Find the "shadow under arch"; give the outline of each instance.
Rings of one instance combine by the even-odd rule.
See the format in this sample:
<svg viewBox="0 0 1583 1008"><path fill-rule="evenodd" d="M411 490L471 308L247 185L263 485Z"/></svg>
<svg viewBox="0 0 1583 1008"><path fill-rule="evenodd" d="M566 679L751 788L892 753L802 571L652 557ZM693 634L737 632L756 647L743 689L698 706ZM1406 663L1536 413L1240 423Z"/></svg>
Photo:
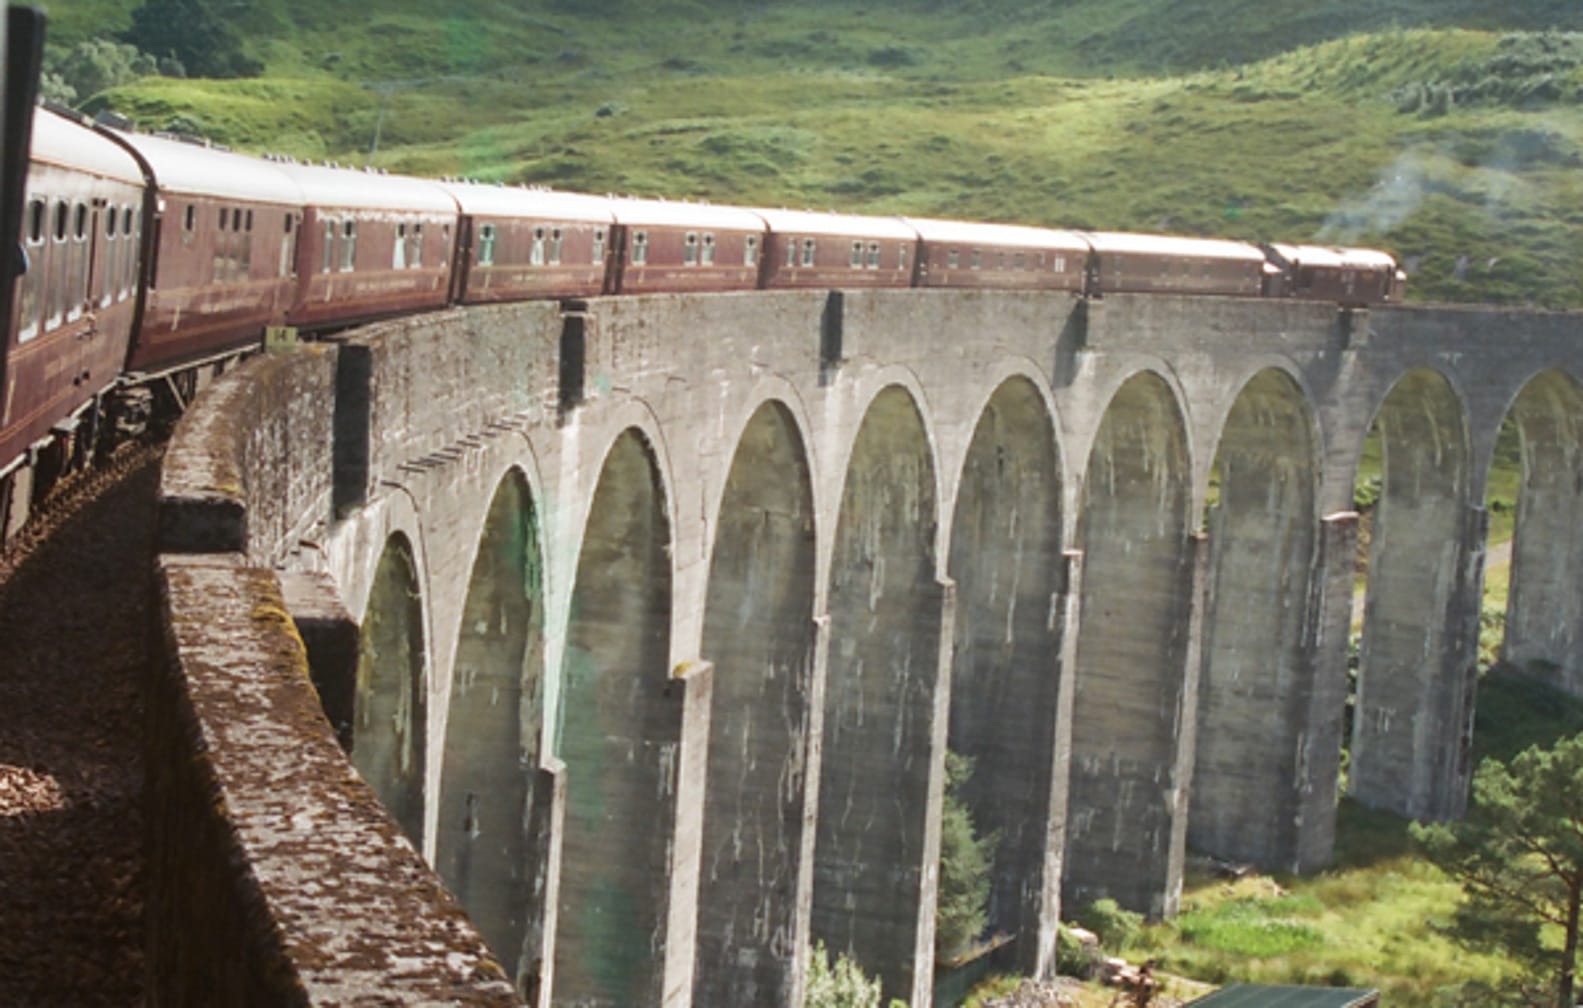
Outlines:
<svg viewBox="0 0 1583 1008"><path fill-rule="evenodd" d="M799 914L803 872L809 716L814 646L815 533L812 482L803 440L785 404L768 401L755 410L737 443L719 509L709 575L701 654L713 667L694 1001L701 1005L791 1005L806 941Z"/></svg>
<svg viewBox="0 0 1583 1008"><path fill-rule="evenodd" d="M1144 371L1126 380L1106 408L1087 464L1078 534L1083 556L1081 618L1072 717L1072 759L1063 903L1075 909L1103 896L1155 917L1173 914L1180 897L1187 775L1191 772L1190 733L1182 732L1191 621L1193 552L1189 544L1190 472L1186 423L1171 386L1157 374Z"/></svg>
<svg viewBox="0 0 1583 1008"><path fill-rule="evenodd" d="M1381 494L1374 510L1368 556L1368 579L1349 765L1349 792L1363 804L1413 818L1454 818L1464 809L1469 773L1478 601L1472 590L1477 578L1475 555L1482 550L1482 510L1469 505L1470 449L1464 407L1449 381L1437 371L1422 369L1406 373L1385 397L1376 417L1382 460Z"/></svg>
<svg viewBox="0 0 1583 1008"><path fill-rule="evenodd" d="M473 564L458 633L442 761L436 845L437 870L521 990L533 985L541 971L538 943L525 947L544 909L533 904L542 881L545 821L534 813L534 785L540 761L543 643L542 563L536 515L525 476L515 468L505 475L492 498Z"/></svg>
<svg viewBox="0 0 1583 1008"><path fill-rule="evenodd" d="M1511 571L1501 659L1574 696L1583 696L1583 595L1579 572L1583 570L1583 442L1583 390L1573 378L1554 370L1534 376L1516 397L1509 412L1520 433L1521 481L1512 544Z"/></svg>
<svg viewBox="0 0 1583 1008"><path fill-rule="evenodd" d="M930 823L937 817L942 754L938 751L940 654L944 593L936 577L936 482L929 440L916 402L902 386L883 388L872 401L857 432L845 478L831 564L828 611L830 619L812 905L812 933L834 953L846 953L883 982L884 996L922 1004L931 984L928 951L933 909L932 870L938 842Z"/></svg>
<svg viewBox="0 0 1583 1008"><path fill-rule="evenodd" d="M677 766L681 728L680 689L668 673L672 592L670 525L654 454L644 435L633 427L616 438L603 463L581 544L568 624L560 706L560 754L566 768L566 794L553 986L555 1003L602 1008L661 1003Z"/></svg>
<svg viewBox="0 0 1583 1008"><path fill-rule="evenodd" d="M1225 420L1217 452L1218 496L1209 509L1209 596L1198 695L1198 723L1188 842L1197 851L1278 870L1298 870L1305 846L1303 835L1328 815L1332 822L1340 741L1308 730L1319 672L1310 649L1309 621L1318 526L1317 495L1320 482L1314 421L1300 386L1284 371L1269 369L1256 374L1241 390ZM1310 771L1330 785L1317 795Z"/></svg>
<svg viewBox="0 0 1583 1008"><path fill-rule="evenodd" d="M973 775L957 789L981 836L996 835L987 922L991 930L1016 935L1019 962L1029 973L1053 973L1067 777L1066 749L1056 743L1071 727L1060 715L1073 672L1061 662L1068 569L1062 549L1060 465L1053 418L1037 388L1028 379L1014 376L997 387L977 421L965 460L951 528L948 571L957 588L948 742L951 751L973 759Z"/></svg>
<svg viewBox="0 0 1583 1008"><path fill-rule="evenodd" d="M424 629L424 610L412 545L405 535L398 532L389 537L378 561L360 634L350 759L416 848L423 850L424 799L427 711L427 668Z"/></svg>

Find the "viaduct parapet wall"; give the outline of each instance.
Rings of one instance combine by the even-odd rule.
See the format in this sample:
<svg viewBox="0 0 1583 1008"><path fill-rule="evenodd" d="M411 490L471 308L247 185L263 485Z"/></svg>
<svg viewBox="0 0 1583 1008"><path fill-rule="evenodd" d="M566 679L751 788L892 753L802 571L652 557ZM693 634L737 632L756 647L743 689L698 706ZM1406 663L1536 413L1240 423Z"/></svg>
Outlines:
<svg viewBox="0 0 1583 1008"><path fill-rule="evenodd" d="M911 290L645 297L471 309L373 326L339 342L252 362L201 398L173 441L162 490L161 527L169 652L156 794L171 823L154 885L164 933L247 931L264 976L328 1005L354 986L449 985L443 1003L579 1005L800 1005L807 947L819 940L883 977L888 995L927 1005L933 980L939 819L948 749L975 761L961 795L995 846L989 921L1029 972L1051 973L1059 907L1107 896L1158 916L1175 912L1187 848L1299 872L1326 864L1333 843L1358 534L1352 489L1372 424L1385 461L1371 544L1348 786L1363 803L1422 818L1458 815L1466 794L1489 465L1506 418L1521 428L1523 464L1506 654L1578 693L1583 539L1573 520L1583 495L1583 318L1461 308L1341 311L1327 304L1224 299ZM196 966L176 955L155 961L176 990ZM227 887L189 886L183 871L227 872ZM164 893L225 892L202 903Z"/></svg>

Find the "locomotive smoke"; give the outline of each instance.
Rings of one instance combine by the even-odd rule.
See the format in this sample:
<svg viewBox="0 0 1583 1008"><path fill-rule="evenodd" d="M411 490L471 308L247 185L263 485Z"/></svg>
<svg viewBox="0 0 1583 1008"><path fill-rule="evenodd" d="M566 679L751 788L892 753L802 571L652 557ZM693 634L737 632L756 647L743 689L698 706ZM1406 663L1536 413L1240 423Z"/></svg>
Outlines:
<svg viewBox="0 0 1583 1008"><path fill-rule="evenodd" d="M1333 211L1315 235L1315 241L1324 244L1351 244L1364 234L1378 236L1383 235L1403 222L1417 209L1424 199L1431 155L1421 147L1403 153L1379 178L1366 194L1349 198Z"/></svg>

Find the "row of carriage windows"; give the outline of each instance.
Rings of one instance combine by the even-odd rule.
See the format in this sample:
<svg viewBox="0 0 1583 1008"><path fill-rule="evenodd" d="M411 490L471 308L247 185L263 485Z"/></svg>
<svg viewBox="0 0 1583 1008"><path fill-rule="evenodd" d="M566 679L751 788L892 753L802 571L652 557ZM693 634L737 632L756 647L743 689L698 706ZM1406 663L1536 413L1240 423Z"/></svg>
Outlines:
<svg viewBox="0 0 1583 1008"><path fill-rule="evenodd" d="M1046 254L1042 252L1030 253L997 251L992 268L998 270L1025 271L1029 269L1043 270L1046 264ZM974 270L984 269L986 258L981 249L970 249L968 257L968 268ZM1055 254L1049 258L1052 273L1064 273L1067 269L1067 257L1063 254ZM962 256L959 249L948 249L946 257L946 268L951 269L961 268Z"/></svg>
<svg viewBox="0 0 1583 1008"><path fill-rule="evenodd" d="M25 209L23 243L28 269L20 281L20 313L19 342L26 342L88 313L132 297L139 262L141 217L132 204L114 204L100 198L90 201L30 196Z"/></svg>
<svg viewBox="0 0 1583 1008"><path fill-rule="evenodd" d="M207 282L211 284L232 284L246 282L253 278L253 260L256 249L254 208L235 206L212 207L214 225L212 242L210 246ZM274 264L264 266L266 270L273 268L277 277L284 278L295 274L295 244L293 236L298 214L287 210L281 217L281 226ZM200 222L209 212L190 202L182 209L182 246L202 248L197 241ZM152 285L157 286L160 277L154 276ZM268 239L264 247L268 255Z"/></svg>

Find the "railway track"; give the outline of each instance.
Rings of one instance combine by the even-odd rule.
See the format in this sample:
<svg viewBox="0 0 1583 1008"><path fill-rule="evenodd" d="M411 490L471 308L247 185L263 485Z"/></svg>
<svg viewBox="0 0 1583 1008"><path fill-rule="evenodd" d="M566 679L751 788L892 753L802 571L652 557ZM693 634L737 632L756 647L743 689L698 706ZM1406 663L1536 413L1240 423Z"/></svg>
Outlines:
<svg viewBox="0 0 1583 1008"><path fill-rule="evenodd" d="M143 1004L142 689L149 653L155 496L161 447L134 444L123 448L109 464L66 481L36 520L0 553L0 1006L83 1008Z"/></svg>

